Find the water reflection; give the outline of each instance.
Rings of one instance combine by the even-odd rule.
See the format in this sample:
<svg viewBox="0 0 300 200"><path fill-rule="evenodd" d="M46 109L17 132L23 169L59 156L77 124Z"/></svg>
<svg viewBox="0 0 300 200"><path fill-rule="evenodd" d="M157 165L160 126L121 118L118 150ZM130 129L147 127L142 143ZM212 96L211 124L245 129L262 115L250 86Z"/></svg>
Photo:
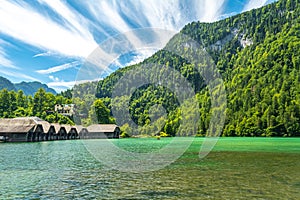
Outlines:
<svg viewBox="0 0 300 200"><path fill-rule="evenodd" d="M0 199L121 199L220 199L255 198L272 199L282 197L292 199L300 199L300 174L299 170L300 164L300 151L296 151L288 153L281 151L277 152L259 151L225 151L224 143L220 143L216 150L203 160L199 160L197 151L199 143L195 142L182 157L171 165L158 171L143 173L126 173L110 169L105 166L88 153L81 141L54 141L56 142L5 144L0 144ZM134 140L119 140L118 144L128 146L132 149L134 145ZM155 145L153 141L145 140L147 146ZM294 144L299 143L299 139Z"/></svg>

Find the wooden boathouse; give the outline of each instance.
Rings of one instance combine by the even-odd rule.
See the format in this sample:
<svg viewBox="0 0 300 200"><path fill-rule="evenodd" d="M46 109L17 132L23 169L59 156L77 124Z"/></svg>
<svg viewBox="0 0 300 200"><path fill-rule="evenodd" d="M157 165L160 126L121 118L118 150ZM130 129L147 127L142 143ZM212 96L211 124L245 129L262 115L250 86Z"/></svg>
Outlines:
<svg viewBox="0 0 300 200"><path fill-rule="evenodd" d="M120 129L117 125L113 124L95 124L87 127L88 134L86 139L92 139L105 138L110 139L119 138L120 134Z"/></svg>
<svg viewBox="0 0 300 200"><path fill-rule="evenodd" d="M2 140L5 141L10 141L21 142L28 141L26 142L33 141L31 142L38 141L39 141L40 136L44 133L43 126L43 125L37 122L35 118L16 118L12 119L0 119L0 136L2 136Z"/></svg>
<svg viewBox="0 0 300 200"><path fill-rule="evenodd" d="M6 119L0 119L0 141L9 142L30 142L41 141L62 140L85 139L100 139L104 138L111 139L119 138L120 134L120 129L117 125L113 124L95 124L87 127L87 128L80 125L76 126L56 124L57 123L51 124L37 117L18 117L20 118Z"/></svg>
<svg viewBox="0 0 300 200"><path fill-rule="evenodd" d="M76 128L77 126L78 135L80 139L88 139L88 131L86 127L85 129L85 127L81 125L77 125Z"/></svg>

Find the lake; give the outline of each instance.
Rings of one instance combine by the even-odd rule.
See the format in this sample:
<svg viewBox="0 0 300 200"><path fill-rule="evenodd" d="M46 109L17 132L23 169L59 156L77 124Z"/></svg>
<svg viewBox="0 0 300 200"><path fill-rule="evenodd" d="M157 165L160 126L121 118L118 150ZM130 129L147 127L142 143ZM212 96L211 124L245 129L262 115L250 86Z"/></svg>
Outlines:
<svg viewBox="0 0 300 200"><path fill-rule="evenodd" d="M155 172L133 173L123 172L108 168L91 154L82 140L53 141L34 143L0 143L0 199L300 199L300 138L220 138L213 151L200 161L198 153L204 138L195 138L191 145L181 157L170 165ZM158 140L151 138L145 139L125 139L105 141L111 142L123 149L134 152L145 152L154 151L165 146L173 138L162 138ZM101 143L105 140L93 140L97 142Z"/></svg>

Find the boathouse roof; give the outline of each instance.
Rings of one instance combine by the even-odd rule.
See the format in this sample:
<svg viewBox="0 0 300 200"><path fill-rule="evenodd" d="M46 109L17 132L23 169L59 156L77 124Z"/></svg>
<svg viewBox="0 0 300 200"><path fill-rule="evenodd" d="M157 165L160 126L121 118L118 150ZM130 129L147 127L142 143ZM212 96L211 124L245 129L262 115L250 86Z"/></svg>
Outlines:
<svg viewBox="0 0 300 200"><path fill-rule="evenodd" d="M86 127L85 127L81 125L76 125L77 132L79 133L84 130L87 130Z"/></svg>
<svg viewBox="0 0 300 200"><path fill-rule="evenodd" d="M94 124L87 127L88 132L114 132L118 126L114 124Z"/></svg>
<svg viewBox="0 0 300 200"><path fill-rule="evenodd" d="M57 123L53 123L50 125L53 125L55 129L56 134L57 133L62 129L66 130L65 126L63 125L61 125Z"/></svg>
<svg viewBox="0 0 300 200"><path fill-rule="evenodd" d="M24 120L33 120L36 125L42 125L43 129L43 130L45 133L49 132L50 129L52 125L48 122L41 119L37 117L18 117L13 119Z"/></svg>
<svg viewBox="0 0 300 200"><path fill-rule="evenodd" d="M0 132L13 133L25 133L31 131L29 130L35 131L36 128L38 124L34 119L30 118L15 118L11 119L0 119Z"/></svg>

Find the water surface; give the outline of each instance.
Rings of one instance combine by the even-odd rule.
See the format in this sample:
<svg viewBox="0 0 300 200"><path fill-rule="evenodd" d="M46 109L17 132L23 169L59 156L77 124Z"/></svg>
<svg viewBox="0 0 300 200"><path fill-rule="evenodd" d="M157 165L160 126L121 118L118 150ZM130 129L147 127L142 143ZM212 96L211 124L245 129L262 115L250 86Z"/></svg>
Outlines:
<svg viewBox="0 0 300 200"><path fill-rule="evenodd" d="M198 153L203 139L197 137L185 154L172 164L165 168L155 172L139 173L125 173L110 169L94 158L86 149L82 141L78 140L57 141L34 143L0 143L0 199L114 199L255 199L300 199L300 138L221 138L211 153L203 159L199 160ZM110 140L116 145L129 151L138 152L146 152L155 151L170 142L171 138L162 138L161 140L149 139L132 139Z"/></svg>

